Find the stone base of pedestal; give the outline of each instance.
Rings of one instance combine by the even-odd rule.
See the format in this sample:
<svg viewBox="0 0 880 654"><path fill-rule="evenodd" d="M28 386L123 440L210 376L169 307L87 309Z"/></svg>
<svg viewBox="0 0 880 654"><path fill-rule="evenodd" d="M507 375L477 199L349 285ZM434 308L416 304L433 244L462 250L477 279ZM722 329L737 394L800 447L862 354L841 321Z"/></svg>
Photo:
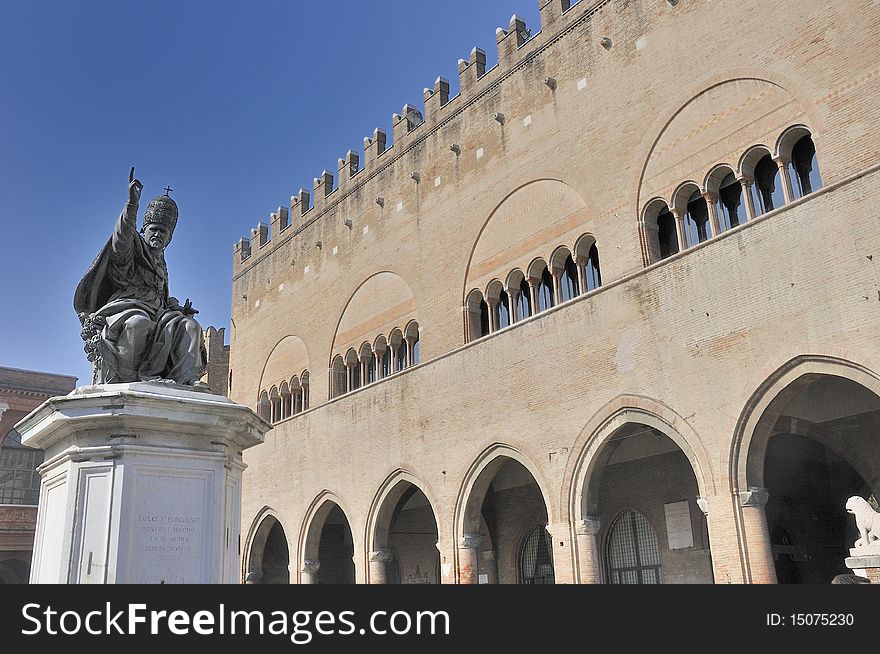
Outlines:
<svg viewBox="0 0 880 654"><path fill-rule="evenodd" d="M269 425L250 410L223 397L172 384L144 382L83 387L66 396L51 398L16 425L25 444L45 450L45 462L39 469L42 478L31 578L31 583L235 583L239 581L240 501L243 466L241 451L262 442Z"/></svg>
<svg viewBox="0 0 880 654"><path fill-rule="evenodd" d="M850 551L850 557L845 558L845 565L855 573L868 579L873 583L880 583L880 552L874 552L878 547L871 547L871 553L864 553L853 547Z"/></svg>

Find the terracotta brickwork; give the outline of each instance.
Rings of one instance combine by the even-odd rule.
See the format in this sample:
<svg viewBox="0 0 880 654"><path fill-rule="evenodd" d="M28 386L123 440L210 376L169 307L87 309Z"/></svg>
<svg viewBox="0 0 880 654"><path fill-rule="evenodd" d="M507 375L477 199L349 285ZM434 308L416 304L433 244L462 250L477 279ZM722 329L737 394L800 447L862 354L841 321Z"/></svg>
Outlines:
<svg viewBox="0 0 880 654"><path fill-rule="evenodd" d="M644 513L654 527L669 582L747 583L776 580L761 485L762 415L781 391L806 373L848 378L876 393L880 387L880 228L880 104L880 10L869 0L811 3L782 0L737 2L625 0L540 1L542 22L525 41L517 19L497 34L500 65L486 72L478 49L459 64L461 94L451 99L444 79L425 93L424 111L408 107L394 118L387 142L379 130L366 140L363 159L351 152L340 159L337 179L325 173L234 248L231 399L256 409L260 394L309 369L309 408L277 423L262 445L246 452L241 532L253 537L267 511L281 523L289 548L291 581L305 581L305 537L322 493L340 505L352 530L356 581L372 583L384 575L387 521L395 518L382 503L396 484L414 484L425 494L436 520L441 582L477 581L482 549L472 493L515 498L522 524L511 523L499 508L498 579L513 583L518 541L529 522L547 522L557 583L595 581L605 574L607 532L617 513L646 497ZM553 307L480 338L469 337L468 295L476 289L487 299L518 270L527 279L544 264L559 285L564 248L575 257L584 236L598 249L602 286ZM417 319L421 362L385 379L331 399L331 361ZM694 196L715 202L721 172L729 167L750 197L746 222L721 233L710 209L711 236L702 243L688 242L683 221ZM814 142L822 187L799 194L790 163L792 141L803 134ZM694 541L691 551L668 549L663 504L688 501ZM767 153L789 177L776 179L785 204L760 215L756 165ZM682 252L662 259L656 210L664 204L675 218ZM501 461L515 461L530 474L531 484L501 491L489 484ZM611 454L629 424L666 443ZM243 546L243 577L257 562L250 539ZM673 484L661 470L692 473L692 478ZM880 468L860 472L875 491Z"/></svg>

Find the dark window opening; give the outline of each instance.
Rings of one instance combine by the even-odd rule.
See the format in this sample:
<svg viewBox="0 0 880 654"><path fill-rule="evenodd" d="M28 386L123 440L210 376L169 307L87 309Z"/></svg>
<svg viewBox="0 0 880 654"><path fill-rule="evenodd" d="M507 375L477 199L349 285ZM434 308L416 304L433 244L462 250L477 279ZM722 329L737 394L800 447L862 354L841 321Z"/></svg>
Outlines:
<svg viewBox="0 0 880 654"><path fill-rule="evenodd" d="M481 298L480 305L480 337L488 335L490 332L490 325L488 304Z"/></svg>
<svg viewBox="0 0 880 654"><path fill-rule="evenodd" d="M521 320L532 315L530 288L526 280L524 278L519 286L520 291L517 300L517 319Z"/></svg>
<svg viewBox="0 0 880 654"><path fill-rule="evenodd" d="M601 286L601 276L600 271L598 250L594 243L589 250L588 259L585 268L584 274L587 291L592 291Z"/></svg>
<svg viewBox="0 0 880 654"><path fill-rule="evenodd" d="M755 180L758 192L758 199L760 203L761 213L765 213L784 205L784 198L779 177L779 169L768 153L758 163L755 169Z"/></svg>
<svg viewBox="0 0 880 654"><path fill-rule="evenodd" d="M720 209L718 218L721 230L725 231L746 222L746 215L743 200L742 184L738 181L733 173L730 173L722 180L719 192L719 205Z"/></svg>
<svg viewBox="0 0 880 654"><path fill-rule="evenodd" d="M688 245L692 246L705 241L711 236L711 231L709 225L708 207L705 199L699 191L695 191L691 196L687 205L687 210L685 218L685 225Z"/></svg>
<svg viewBox="0 0 880 654"><path fill-rule="evenodd" d="M807 135L798 140L792 151L792 165L794 169L799 198L821 188L822 184L817 161L815 146L811 137Z"/></svg>
<svg viewBox="0 0 880 654"><path fill-rule="evenodd" d="M679 252L675 218L668 208L659 214L657 219L660 254L662 260Z"/></svg>
<svg viewBox="0 0 880 654"><path fill-rule="evenodd" d="M578 275L576 266L570 254L565 261L562 276L560 281L562 301L569 300L579 295Z"/></svg>
<svg viewBox="0 0 880 654"><path fill-rule="evenodd" d="M495 306L495 313L496 323L499 329L505 328L511 324L510 319L510 304L508 294L504 291L502 291Z"/></svg>
<svg viewBox="0 0 880 654"><path fill-rule="evenodd" d="M554 285L552 276L548 269L544 267L538 291L538 312L547 310L555 305L554 290Z"/></svg>

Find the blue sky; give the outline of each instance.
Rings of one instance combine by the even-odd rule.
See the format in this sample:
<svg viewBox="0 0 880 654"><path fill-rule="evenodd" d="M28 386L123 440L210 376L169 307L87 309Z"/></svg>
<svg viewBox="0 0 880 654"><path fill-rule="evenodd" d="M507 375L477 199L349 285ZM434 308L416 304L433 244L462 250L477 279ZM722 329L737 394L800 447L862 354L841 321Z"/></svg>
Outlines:
<svg viewBox="0 0 880 654"><path fill-rule="evenodd" d="M506 27L512 13L521 15L533 31L539 30L537 0L446 0L442 2L373 0L239 2L116 0L71 3L39 0L0 0L0 225L4 238L0 267L0 365L76 375L81 385L91 378L71 301L77 282L108 237L126 198L129 168L133 165L144 186L141 209L169 183L182 214L172 243L166 253L173 295L194 300L202 325L229 326L233 244L301 187L308 188L324 168L335 172L337 159L349 149L361 152L363 138L379 126L391 133L391 115L408 102L422 106L422 90L441 74L458 90L457 61L477 45L487 52L489 67L496 62L495 27Z"/></svg>

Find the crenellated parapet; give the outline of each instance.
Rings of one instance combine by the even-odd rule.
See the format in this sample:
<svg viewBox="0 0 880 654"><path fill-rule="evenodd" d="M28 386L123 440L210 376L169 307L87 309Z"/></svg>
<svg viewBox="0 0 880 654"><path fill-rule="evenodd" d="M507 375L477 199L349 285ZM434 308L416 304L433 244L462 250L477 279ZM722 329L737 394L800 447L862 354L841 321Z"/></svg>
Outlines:
<svg viewBox="0 0 880 654"><path fill-rule="evenodd" d="M512 15L505 27L496 29L498 65L488 71L486 51L475 46L466 58L458 61L459 93L453 98L449 80L438 76L432 86L423 89L423 110L408 103L392 115L390 141L385 129L378 127L363 142L363 156L351 150L337 160L336 176L326 169L314 179L311 192L302 188L290 198L290 206L277 208L270 216L268 225L261 222L251 231L250 238L241 239L234 247L234 277L251 266L261 257L314 223L353 193L385 171L401 180L383 177L382 186L369 196L382 208L385 198L399 196L402 188L412 188L412 180L419 181L421 172L412 167L390 165L407 154L414 145L428 138L452 118L472 106L488 90L526 64L528 59L576 21L586 18L611 1L607 0L593 3L583 0L575 6L584 7L584 11L570 11L571 0L538 0L541 19L541 30L532 32L521 17ZM456 139L443 142L442 151L459 156L463 149ZM488 118L504 125L504 108L489 114ZM555 90L555 78L542 78L544 86ZM352 216L342 216L349 229ZM310 237L307 246L315 241Z"/></svg>

